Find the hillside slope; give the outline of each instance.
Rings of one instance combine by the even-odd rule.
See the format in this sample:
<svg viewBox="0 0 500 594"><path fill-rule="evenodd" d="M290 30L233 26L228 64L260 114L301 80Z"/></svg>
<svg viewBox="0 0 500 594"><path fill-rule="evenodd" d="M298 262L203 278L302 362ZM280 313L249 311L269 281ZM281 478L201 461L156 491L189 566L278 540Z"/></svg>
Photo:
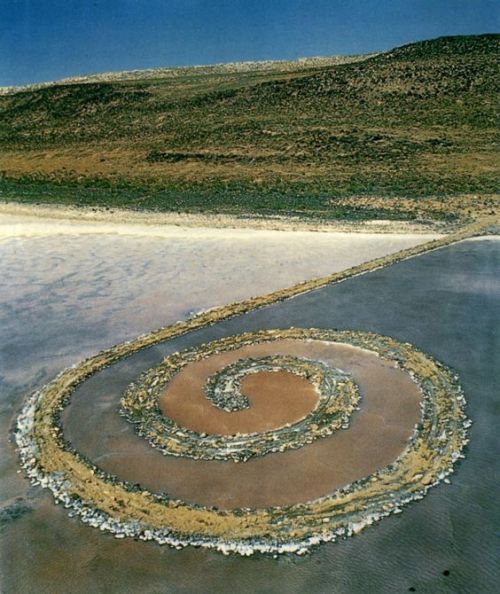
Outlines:
<svg viewBox="0 0 500 594"><path fill-rule="evenodd" d="M217 64L180 67L150 68L151 69L108 72L76 76L62 79L57 81L36 83L19 87L0 87L0 94L10 94L22 91L30 91L61 84L67 85L72 84L127 81L125 82L166 79L181 79L186 76L192 77L197 76L255 73L272 73L278 76L286 72L299 72L304 70L366 60L371 55L352 55L350 56L322 56L303 58L291 61L285 60L275 60L253 61L222 63Z"/></svg>
<svg viewBox="0 0 500 594"><path fill-rule="evenodd" d="M0 187L4 197L51 200L173 210L214 210L237 213L288 213L322 217L423 216L440 217L492 208L498 177L495 143L497 139L500 35L443 38L410 44L361 61L327 66L294 69L207 70L206 74L187 69L175 77L60 84L0 97L0 170L3 175ZM462 195L481 194L482 198L455 199Z"/></svg>

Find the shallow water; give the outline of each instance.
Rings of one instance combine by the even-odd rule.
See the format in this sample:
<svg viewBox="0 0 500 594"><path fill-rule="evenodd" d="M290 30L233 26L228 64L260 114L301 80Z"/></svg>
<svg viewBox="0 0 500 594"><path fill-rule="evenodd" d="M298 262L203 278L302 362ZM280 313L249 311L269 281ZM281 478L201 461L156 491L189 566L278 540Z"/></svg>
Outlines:
<svg viewBox="0 0 500 594"><path fill-rule="evenodd" d="M78 388L63 415L64 435L76 449L106 471L132 483L139 483L147 488L192 502L221 508L252 507L293 504L312 500L327 494L392 462L403 450L419 417L420 392L410 376L374 354L345 345L330 345L318 341L312 342L283 340L276 344L261 344L213 358L232 362L239 354L251 352L261 355L272 353L307 356L351 373L362 394L360 410L353 413L349 430L340 430L305 447L255 458L243 464L236 464L231 461L201 461L162 455L158 450L153 450L144 439L136 435L128 422L116 414L123 387L136 377L137 368L160 358L161 348L141 353L140 365L134 356L97 374ZM234 417L233 428L237 427L237 418L251 410L234 413L218 412L205 398L207 409L213 408L215 417ZM172 381L172 389L178 381L178 376Z"/></svg>
<svg viewBox="0 0 500 594"><path fill-rule="evenodd" d="M500 519L494 496L498 474L498 326L500 243L493 239L465 242L236 318L164 345L159 353L245 330L285 326L319 326L371 330L409 341L453 367L459 375L469 403L469 414L474 421L467 456L449 485L439 485L422 501L345 542L322 546L306 558L226 557L214 552L189 548L178 552L152 543L120 541L67 517L65 510L53 505L49 494L28 484L17 472L17 460L6 435L26 392L44 383L63 367L99 349L183 316L191 309L240 298L238 291L248 290L248 278L259 286L259 269L270 285L278 279L289 285L289 270L282 276L268 268L271 257L254 263L261 246L241 256L233 269L227 244L211 252L205 243L186 261L197 262L207 248L211 255L198 273L196 297L190 300L191 277L183 276L175 248L171 269L165 245L142 240L134 253L134 241L123 237L118 245L110 238L91 238L31 240L29 244L16 240L0 244L3 286L0 307L3 343L1 348L2 434L2 552L3 592L146 592L405 592L412 586L419 592L496 592L498 581L498 544L493 529ZM324 273L311 267L316 260L330 272L333 263L312 247L298 257L310 277ZM283 268L292 268L287 251L282 249ZM188 296L179 301L180 289L184 286ZM244 276L239 268L246 261Z"/></svg>

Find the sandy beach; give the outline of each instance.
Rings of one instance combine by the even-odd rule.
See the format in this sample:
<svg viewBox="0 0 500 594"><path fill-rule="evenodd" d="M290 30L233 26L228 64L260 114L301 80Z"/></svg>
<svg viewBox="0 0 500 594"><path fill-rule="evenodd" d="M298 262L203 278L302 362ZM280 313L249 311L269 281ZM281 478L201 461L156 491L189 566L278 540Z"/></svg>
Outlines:
<svg viewBox="0 0 500 594"><path fill-rule="evenodd" d="M361 222L353 221L339 221L325 222L283 217L256 218L235 217L227 215L175 213L165 213L98 208L38 205L28 205L12 202L2 202L0 206L0 237L25 236L42 236L56 234L89 234L89 233L170 237L184 233L185 229L196 229L199 234L213 233L213 229L237 232L236 235L243 234L249 230L270 231L380 234L403 235L437 236L447 231L446 224L390 220L377 220Z"/></svg>

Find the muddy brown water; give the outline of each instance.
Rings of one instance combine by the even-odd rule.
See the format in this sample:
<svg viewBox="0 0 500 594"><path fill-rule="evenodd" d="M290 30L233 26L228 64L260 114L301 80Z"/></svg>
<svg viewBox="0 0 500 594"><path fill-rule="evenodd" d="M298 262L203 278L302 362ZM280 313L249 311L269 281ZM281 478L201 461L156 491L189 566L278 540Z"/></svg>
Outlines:
<svg viewBox="0 0 500 594"><path fill-rule="evenodd" d="M249 399L250 407L244 410L227 412L221 409L210 409L204 401L204 394L198 390L188 391L190 379L180 381L168 389L160 401L160 407L165 416L173 419L180 425L201 433L225 435L244 434L267 431L299 421L312 411L318 402L318 394L310 382L289 372L281 371L262 371L243 378L241 382L241 391ZM216 407L210 403L211 407Z"/></svg>
<svg viewBox="0 0 500 594"><path fill-rule="evenodd" d="M240 348L230 352L219 354L191 364L184 368L174 377L159 400L159 406L164 415L174 420L180 425L201 433L228 435L267 431L298 421L311 412L318 403L319 395L313 385L307 380L289 372L278 371L253 373L244 377L241 383L241 391L249 398L250 407L240 411L229 412L217 407L207 398L204 390L209 377L235 361L251 357L259 357L276 353L276 346L262 344ZM282 346L281 353L289 352Z"/></svg>
<svg viewBox="0 0 500 594"><path fill-rule="evenodd" d="M202 431L226 429L228 433L266 426L263 412L270 412L271 427L281 424L290 401L299 400L301 395L283 391L267 399L262 395L252 417L250 409L232 413L219 410L203 395L203 384L213 371L243 356L291 355L318 360L351 373L360 390L362 399L359 411L353 412L349 429L340 430L305 447L255 458L245 463L194 460L163 455L131 430L127 421L116 414L121 393L119 385L114 387L97 378L90 388L78 390L63 416L65 436L77 450L98 464L102 469L132 483L138 483L151 490L195 503L223 508L272 506L305 502L325 495L390 463L402 452L420 415L420 391L409 375L375 354L355 347L319 341L281 340L247 347L212 357L187 368L175 378L163 397L165 412L169 415L168 394L172 390L178 420L188 420ZM106 430L89 431L96 424ZM109 367L105 377L113 373ZM296 412L302 407L292 407ZM203 406L201 414L198 405Z"/></svg>

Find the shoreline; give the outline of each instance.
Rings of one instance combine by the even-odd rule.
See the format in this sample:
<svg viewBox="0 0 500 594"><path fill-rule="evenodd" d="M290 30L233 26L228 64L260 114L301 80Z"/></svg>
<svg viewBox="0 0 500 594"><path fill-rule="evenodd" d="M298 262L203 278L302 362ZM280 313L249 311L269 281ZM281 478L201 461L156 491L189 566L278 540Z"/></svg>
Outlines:
<svg viewBox="0 0 500 594"><path fill-rule="evenodd" d="M420 222L396 220L342 221L316 221L283 216L267 217L238 216L218 214L205 214L134 211L112 208L84 207L60 205L30 205L10 201L0 203L0 237L51 235L57 233L69 234L104 233L169 236L185 229L211 230L215 229L234 230L337 233L381 234L396 235L430 235L434 237L448 234L457 229L455 225L428 221Z"/></svg>

